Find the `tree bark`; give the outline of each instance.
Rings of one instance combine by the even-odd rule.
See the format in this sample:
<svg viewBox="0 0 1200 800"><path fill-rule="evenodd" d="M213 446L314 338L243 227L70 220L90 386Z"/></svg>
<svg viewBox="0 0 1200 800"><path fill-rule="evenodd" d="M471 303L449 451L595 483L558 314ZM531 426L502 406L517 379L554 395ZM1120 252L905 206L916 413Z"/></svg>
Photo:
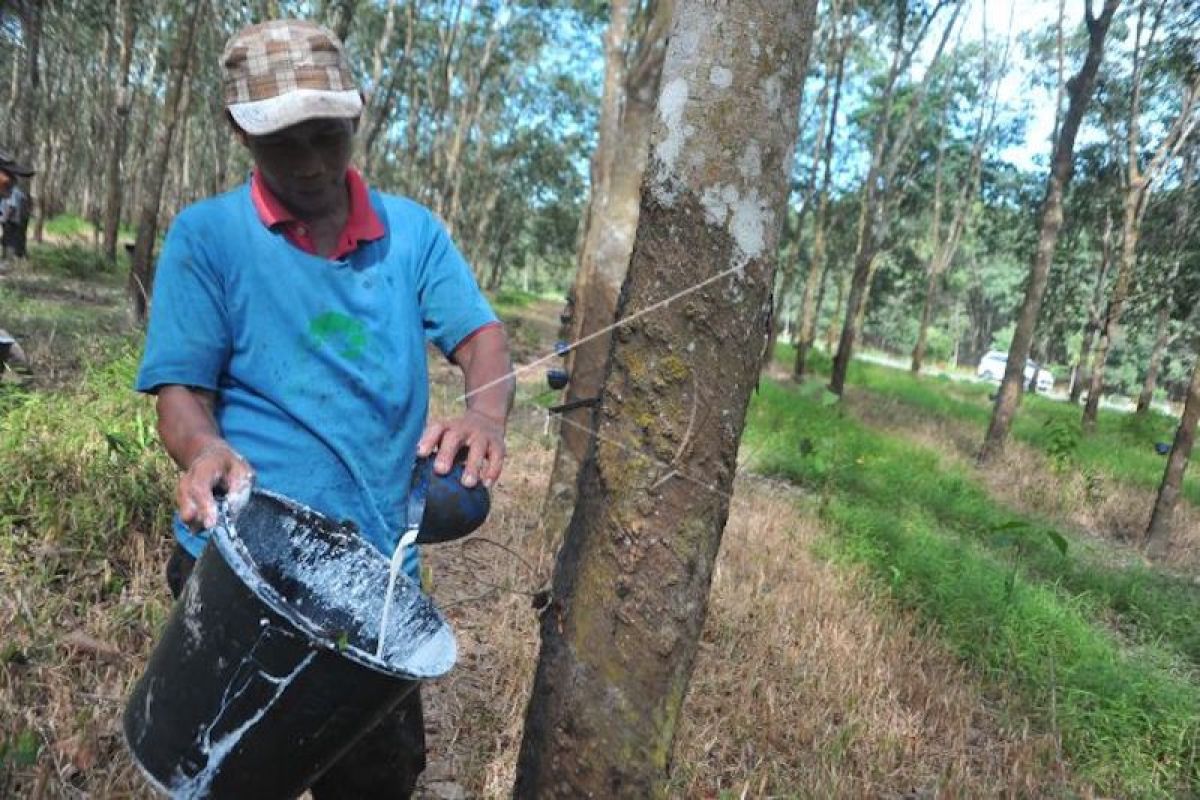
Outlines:
<svg viewBox="0 0 1200 800"><path fill-rule="evenodd" d="M1070 404L1078 404L1083 392L1084 378L1091 375L1094 340L1102 322L1103 301L1107 275L1111 262L1111 249L1112 221L1111 214L1106 213L1105 227L1102 239L1102 251L1100 268L1089 308L1089 319L1085 329L1069 395Z"/></svg>
<svg viewBox="0 0 1200 800"><path fill-rule="evenodd" d="M784 214L814 10L814 0L761 0L755 4L681 0L676 7L632 262L621 295L621 318L707 280L721 280L624 327L614 340L596 433L581 475L579 500L555 572L552 603L543 614L541 651L517 768L517 798L665 798L673 739L705 616L712 570L728 512L740 436L765 337L773 264Z"/></svg>
<svg viewBox="0 0 1200 800"><path fill-rule="evenodd" d="M1200 421L1200 358L1196 359L1181 420L1172 446L1146 534L1145 547L1148 555L1159 558L1166 554L1172 533L1175 512L1182 490L1183 480L1194 444L1198 421Z"/></svg>
<svg viewBox="0 0 1200 800"><path fill-rule="evenodd" d="M192 5L177 31L171 50L172 56L168 71L168 86L162 117L159 123L144 200L141 207L128 289L131 299L135 319L143 325L147 317L154 277L153 250L157 235L158 217L166 173L175 129L178 123L191 54L199 17L206 3L200 0Z"/></svg>
<svg viewBox="0 0 1200 800"><path fill-rule="evenodd" d="M35 139L35 132L40 99L40 74L39 59L44 13L44 3L39 0L23 4L21 16L25 55L25 60L21 98L17 105L18 123L16 127L17 139L14 148L18 161L27 161L36 150Z"/></svg>
<svg viewBox="0 0 1200 800"><path fill-rule="evenodd" d="M1089 1L1085 18L1089 41L1087 54L1079 71L1067 84L1068 107L1056 141L1050 174L1042 207L1038 243L1031 266L1029 280L1007 359L1006 368L985 439L978 459L980 464L988 463L1002 452L1021 398L1025 363L1028 358L1063 218L1062 199L1072 177L1075 139L1086 109L1092 97L1096 74L1103 56L1104 43L1119 0L1105 0L1100 16L1093 17Z"/></svg>
<svg viewBox="0 0 1200 800"><path fill-rule="evenodd" d="M568 406L600 395L612 335L596 333L613 323L621 287L627 273L639 216L640 191L647 161L654 106L660 84L664 46L671 19L672 3L667 0L658 1L632 63L626 61L627 32L631 17L628 0L611 3L611 19L606 41L606 82L598 144L592 160L592 188L574 287L574 310L567 327L569 342L581 342L567 356L566 367L571 377L562 401ZM579 468L584 459L592 432L592 419L588 405L562 413L558 443L541 521L542 533L550 542L558 539L566 528L576 497Z"/></svg>
<svg viewBox="0 0 1200 800"><path fill-rule="evenodd" d="M344 43L350 34L358 0L323 0L320 16L340 40Z"/></svg>
<svg viewBox="0 0 1200 800"><path fill-rule="evenodd" d="M118 14L122 23L116 97L110 122L112 126L113 138L106 171L106 192L103 242L105 257L111 263L116 261L121 211L121 173L120 166L126 147L132 95L129 81L136 31L136 17L132 0L118 0Z"/></svg>

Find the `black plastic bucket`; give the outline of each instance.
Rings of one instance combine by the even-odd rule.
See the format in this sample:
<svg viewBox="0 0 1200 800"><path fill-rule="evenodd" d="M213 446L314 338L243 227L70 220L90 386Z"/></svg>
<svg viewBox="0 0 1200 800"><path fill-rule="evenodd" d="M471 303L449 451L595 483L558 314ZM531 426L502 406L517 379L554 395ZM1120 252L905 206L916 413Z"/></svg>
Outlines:
<svg viewBox="0 0 1200 800"><path fill-rule="evenodd" d="M404 573L398 574L382 658L375 657L390 563L355 532L276 494L255 491L233 525L219 525L172 611L143 675L133 689L124 716L124 736L136 761L156 789L178 798L291 798L299 795L422 680L444 675L455 663L456 647L452 631L432 603Z"/></svg>

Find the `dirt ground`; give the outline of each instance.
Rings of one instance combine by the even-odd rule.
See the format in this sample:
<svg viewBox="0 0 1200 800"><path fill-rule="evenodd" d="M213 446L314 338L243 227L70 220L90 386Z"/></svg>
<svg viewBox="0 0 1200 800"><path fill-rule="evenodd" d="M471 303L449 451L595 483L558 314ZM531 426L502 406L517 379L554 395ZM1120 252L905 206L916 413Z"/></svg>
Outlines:
<svg viewBox="0 0 1200 800"><path fill-rule="evenodd" d="M678 733L671 782L671 797L886 797L891 798L1086 795L1086 788L1072 787L1051 736L1034 736L1005 720L1004 706L910 617L876 594L867 581L814 555L814 545L824 533L811 500L794 488L745 474L737 482L734 505L716 570L706 628ZM105 593L106 565L70 563L71 555L30 547L17 570L5 575L0 621L6 630L25 629L17 620L46 619L47 628L11 640L23 658L0 660L0 729L34 731L39 755L34 763L0 773L0 796L43 798L129 798L150 796L121 743L118 722L131 682L140 674L169 601L161 575L168 543L134 535L119 538L107 561L127 572L121 593ZM433 596L459 637L460 662L448 676L425 687L430 761L418 797L441 800L509 797L536 655L538 615L532 598L550 579L554 555L538 528L556 434L554 422L530 399L544 389L544 369L525 370L510 428L509 459L486 526L463 542L425 549ZM522 364L547 351L557 326L557 306L546 302L520 313L525 340ZM433 360L435 408L449 408L458 391L452 366ZM71 582L36 580L26 574L50 558L70 572Z"/></svg>

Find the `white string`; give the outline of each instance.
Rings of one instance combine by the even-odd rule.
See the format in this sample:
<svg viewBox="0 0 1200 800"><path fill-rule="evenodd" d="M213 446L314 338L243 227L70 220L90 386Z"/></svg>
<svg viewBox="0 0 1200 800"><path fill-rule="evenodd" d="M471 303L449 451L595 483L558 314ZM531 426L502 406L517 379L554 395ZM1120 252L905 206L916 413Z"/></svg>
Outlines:
<svg viewBox="0 0 1200 800"><path fill-rule="evenodd" d="M663 307L683 297L736 272L744 271L744 266L738 265L727 269L634 313L561 348L557 348L552 352L466 393L457 398L456 402L463 402L478 393L507 382L508 380L561 356L587 342Z"/></svg>

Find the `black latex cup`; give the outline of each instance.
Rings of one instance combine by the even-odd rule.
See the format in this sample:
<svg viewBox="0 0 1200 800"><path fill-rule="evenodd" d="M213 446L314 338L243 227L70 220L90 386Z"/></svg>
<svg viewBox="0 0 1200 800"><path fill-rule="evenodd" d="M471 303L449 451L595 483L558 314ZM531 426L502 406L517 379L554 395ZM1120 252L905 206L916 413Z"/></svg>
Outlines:
<svg viewBox="0 0 1200 800"><path fill-rule="evenodd" d="M426 488L425 506L417 540L418 545L447 542L467 536L483 524L490 510L490 498L488 490L480 483L468 488L462 484L462 476L468 450L459 450L452 469L445 475L439 475L433 470L434 456L418 458L414 467L413 491L418 491L423 482Z"/></svg>

